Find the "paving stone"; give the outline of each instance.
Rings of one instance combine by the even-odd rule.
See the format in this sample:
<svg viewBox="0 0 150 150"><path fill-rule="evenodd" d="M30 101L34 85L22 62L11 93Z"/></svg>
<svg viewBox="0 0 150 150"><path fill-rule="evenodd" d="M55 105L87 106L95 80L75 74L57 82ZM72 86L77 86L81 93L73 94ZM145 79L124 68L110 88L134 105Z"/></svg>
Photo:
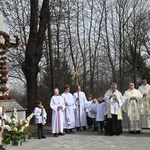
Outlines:
<svg viewBox="0 0 150 150"><path fill-rule="evenodd" d="M143 129L141 134L129 134L124 128L124 131L122 135L118 136L106 136L98 135L97 132L91 131L80 131L74 133L76 134L67 134L63 136L60 136L57 138L52 135L47 135L47 137L48 138L39 140L40 139L34 139L27 142L23 142L23 145L19 146L12 146L10 145L6 146L6 150L37 150L35 149L42 150L146 150L150 149L150 130L148 129Z"/></svg>

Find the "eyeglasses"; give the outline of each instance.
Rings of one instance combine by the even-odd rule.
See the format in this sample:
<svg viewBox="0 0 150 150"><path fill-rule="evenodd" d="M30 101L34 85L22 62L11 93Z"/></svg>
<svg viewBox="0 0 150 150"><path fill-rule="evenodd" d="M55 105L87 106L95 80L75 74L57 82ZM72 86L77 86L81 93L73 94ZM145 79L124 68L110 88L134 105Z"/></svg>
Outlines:
<svg viewBox="0 0 150 150"><path fill-rule="evenodd" d="M135 86L133 85L128 85L131 86Z"/></svg>

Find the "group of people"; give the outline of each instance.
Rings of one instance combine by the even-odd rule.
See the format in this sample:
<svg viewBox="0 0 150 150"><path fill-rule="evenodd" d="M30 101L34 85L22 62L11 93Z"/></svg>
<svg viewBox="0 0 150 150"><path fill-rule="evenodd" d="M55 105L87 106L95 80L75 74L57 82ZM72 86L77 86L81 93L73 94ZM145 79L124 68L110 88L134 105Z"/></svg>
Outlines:
<svg viewBox="0 0 150 150"><path fill-rule="evenodd" d="M54 135L54 137L58 137L60 135L64 135L64 132L69 134L70 133L74 133L74 127L78 131L82 129L86 130L88 126L90 130L93 126L93 130L99 130L98 134L113 135L118 135L122 134L122 112L125 112L128 117L129 131L131 133L141 133L141 119L143 125L147 123L148 118L150 114L150 107L149 103L150 93L150 85L148 84L146 79L143 79L142 84L139 88L135 90L134 83L129 83L129 89L122 95L117 89L117 83L112 83L110 87L106 92L104 96L100 96L97 98L92 99L90 95L87 99L85 93L81 91L80 84L76 88L76 92L72 95L70 92L70 86L66 84L64 88L65 90L63 94L59 95L59 89L57 88L54 89L54 94L50 101L50 107L52 110L52 132ZM45 109L41 109L44 108L38 100L37 106L35 109L35 114L36 122L38 125L38 132L39 138L46 138L43 134L43 125L45 122L46 117L46 113Z"/></svg>

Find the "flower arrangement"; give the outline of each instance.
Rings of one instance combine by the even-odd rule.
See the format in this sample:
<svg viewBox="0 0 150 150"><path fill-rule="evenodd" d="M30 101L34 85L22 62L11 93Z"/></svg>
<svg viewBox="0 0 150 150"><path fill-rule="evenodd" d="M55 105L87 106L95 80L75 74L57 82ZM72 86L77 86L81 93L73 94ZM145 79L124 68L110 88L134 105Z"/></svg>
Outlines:
<svg viewBox="0 0 150 150"><path fill-rule="evenodd" d="M5 39L4 43L1 43L0 41L0 48L5 49L7 49L5 48L10 46L10 38L8 34L2 31L0 31L0 36L3 36L4 40Z"/></svg>
<svg viewBox="0 0 150 150"><path fill-rule="evenodd" d="M6 94L1 96L0 94L0 100L3 100L12 99L12 96L8 94L9 95Z"/></svg>
<svg viewBox="0 0 150 150"><path fill-rule="evenodd" d="M17 37L19 36L14 36L14 38L10 38L10 36L6 33L2 31L0 31L0 38L1 36L3 40L0 41L0 100L4 100L9 99L12 97L8 94L5 93L9 90L8 89L6 85L8 82L8 70L7 59L8 55L7 57L8 48L15 47L17 47L21 42L21 40Z"/></svg>
<svg viewBox="0 0 150 150"><path fill-rule="evenodd" d="M15 108L12 114L12 116L10 119L7 115L6 118L6 120L4 128L4 134L3 143L6 144L10 144L11 140L13 142L17 142L22 140L23 139L24 139L29 136L30 133L29 126L30 121L34 115L34 113L33 113L29 116L28 116L26 120L19 120L17 116L17 111Z"/></svg>

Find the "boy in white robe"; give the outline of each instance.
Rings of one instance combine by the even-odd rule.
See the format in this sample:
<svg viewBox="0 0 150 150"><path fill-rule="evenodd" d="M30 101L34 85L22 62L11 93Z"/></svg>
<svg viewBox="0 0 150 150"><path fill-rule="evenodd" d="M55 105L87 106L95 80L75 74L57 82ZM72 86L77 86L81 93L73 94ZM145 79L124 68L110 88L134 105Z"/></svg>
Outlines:
<svg viewBox="0 0 150 150"><path fill-rule="evenodd" d="M90 94L87 98L88 104L88 108L86 108L87 118L87 123L88 129L92 129L92 124L93 126L92 120L92 119L93 118L89 117L88 113L89 115L90 106L92 102L92 96Z"/></svg>
<svg viewBox="0 0 150 150"><path fill-rule="evenodd" d="M41 101L37 100L36 105L37 105L34 110L35 116L35 124L37 124L38 133L38 137L39 139L43 138L47 138L44 136L43 130L43 126L46 122L47 116L47 114L43 106Z"/></svg>
<svg viewBox="0 0 150 150"><path fill-rule="evenodd" d="M96 121L100 123L100 132L97 134L105 134L105 123L107 112L107 107L106 102L105 102L103 97L99 97L97 98L98 102L96 108Z"/></svg>
<svg viewBox="0 0 150 150"><path fill-rule="evenodd" d="M65 132L69 134L70 133L74 133L74 131L72 130L75 126L75 115L74 113L76 109L74 101L73 96L70 92L70 87L69 85L65 85L64 90L65 88L65 92L62 94L61 95L64 100L65 104L64 119L64 124Z"/></svg>
<svg viewBox="0 0 150 150"><path fill-rule="evenodd" d="M96 114L97 100L95 99L93 99L92 102L91 102L89 107L88 108L88 117L92 119L92 123L94 126L94 127L93 131L97 131L98 129L98 123L96 121Z"/></svg>
<svg viewBox="0 0 150 150"><path fill-rule="evenodd" d="M76 107L75 118L77 131L81 128L79 127L83 127L83 130L86 130L87 123L86 110L87 106L88 108L88 103L84 92L81 91L81 88L79 84L76 88L77 92L76 91L73 95Z"/></svg>
<svg viewBox="0 0 150 150"><path fill-rule="evenodd" d="M52 132L54 135L54 137L58 137L58 135L64 135L63 130L64 126L63 128L64 122L64 117L65 103L63 99L59 94L59 90L60 89L56 88L54 90L54 97L53 95L50 101L50 106L52 110Z"/></svg>

